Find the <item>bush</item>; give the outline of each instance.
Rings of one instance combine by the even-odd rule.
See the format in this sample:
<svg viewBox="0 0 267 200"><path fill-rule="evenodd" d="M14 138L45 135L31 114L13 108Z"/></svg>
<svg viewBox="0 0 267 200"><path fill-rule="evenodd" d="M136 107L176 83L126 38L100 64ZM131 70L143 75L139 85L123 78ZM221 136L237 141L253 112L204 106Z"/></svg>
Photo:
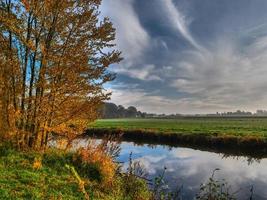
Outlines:
<svg viewBox="0 0 267 200"><path fill-rule="evenodd" d="M116 165L113 161L111 157L104 152L100 147L88 147L86 148L82 148L77 151L74 155L73 160L73 164L75 168L80 175L93 180L96 180L104 184L108 184L112 183L112 181L115 175L116 169Z"/></svg>
<svg viewBox="0 0 267 200"><path fill-rule="evenodd" d="M196 199L199 200L233 200L237 199L235 197L230 191L231 188L228 185L224 180L216 180L214 176L215 176L215 172L219 170L220 169L215 169L212 174L212 175L209 179L205 184L201 184L199 193L197 194Z"/></svg>
<svg viewBox="0 0 267 200"><path fill-rule="evenodd" d="M122 193L125 200L147 200L151 199L151 192L149 189L146 181L133 175L127 175L122 177L121 178L121 183Z"/></svg>

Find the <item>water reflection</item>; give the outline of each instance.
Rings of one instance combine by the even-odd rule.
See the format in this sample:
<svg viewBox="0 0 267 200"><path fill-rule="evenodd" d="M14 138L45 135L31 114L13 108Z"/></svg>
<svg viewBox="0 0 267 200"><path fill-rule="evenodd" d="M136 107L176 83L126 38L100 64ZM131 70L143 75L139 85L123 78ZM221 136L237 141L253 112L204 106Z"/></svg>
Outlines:
<svg viewBox="0 0 267 200"><path fill-rule="evenodd" d="M220 169L216 174L217 179L224 179L232 186L231 189L233 192L237 192L238 199L247 199L250 194L250 189L253 184L254 191L254 199L267 199L267 159L254 159L250 157L236 156L228 156L221 154L211 152L196 150L188 148L170 147L159 145L137 145L132 142L121 142L121 151L117 161L123 162L123 169L127 168L129 159L129 155L132 151L132 156L133 160L140 161L147 171L151 179L163 172L165 166L167 168L165 177L170 188L175 189L183 185L183 192L182 190L183 199L193 199L198 191L201 183L206 182L211 175L214 169L218 168ZM78 146L83 146L87 144L88 139L78 140Z"/></svg>

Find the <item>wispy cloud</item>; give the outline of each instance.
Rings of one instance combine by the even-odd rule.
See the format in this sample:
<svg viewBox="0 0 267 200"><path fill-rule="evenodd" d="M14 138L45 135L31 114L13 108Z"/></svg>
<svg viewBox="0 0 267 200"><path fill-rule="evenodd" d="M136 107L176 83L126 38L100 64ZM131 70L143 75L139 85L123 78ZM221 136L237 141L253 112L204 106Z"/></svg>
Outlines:
<svg viewBox="0 0 267 200"><path fill-rule="evenodd" d="M212 0L201 3L197 1L155 0L104 0L103 14L110 16L117 30L117 44L122 51L125 59L121 64L111 69L118 73L116 84L119 82L126 87L112 87L113 91L112 101L121 104L134 105L145 111L151 112L182 113L202 113L240 109L246 110L267 109L267 78L267 25L263 22L267 22L267 16L266 12L267 4L260 0L256 0L251 6L244 4L242 0L224 2L219 5ZM185 10L182 2L187 2L192 10ZM237 11L232 9L236 5L241 9ZM138 85L132 89L131 84Z"/></svg>
<svg viewBox="0 0 267 200"><path fill-rule="evenodd" d="M213 51L206 52L192 51L185 53L183 61L178 63L179 73L176 74L178 78L172 81L170 85L176 88L178 92L187 92L191 97L208 104L227 105L231 109L240 108L254 110L260 107L265 108L265 103L267 100L267 95L265 91L267 90L267 78L266 80L267 70L266 66L267 62L267 37L261 37L256 39L249 44L244 46L240 46L240 42L235 42L231 40L222 40L221 42L217 42L213 48Z"/></svg>
<svg viewBox="0 0 267 200"><path fill-rule="evenodd" d="M190 32L188 28L189 23L190 25L190 21L185 19L187 18L178 10L178 9L174 4L172 0L161 0L164 7L165 7L168 17L175 29L177 29L186 40L193 46L197 49L202 50L203 50L203 47L200 45L198 43L194 38Z"/></svg>
<svg viewBox="0 0 267 200"><path fill-rule="evenodd" d="M134 68L132 67L131 69L122 67L118 67L113 70L117 73L118 73L126 75L132 78L141 79L139 80L148 81L162 81L162 80L159 76L155 74L155 66L151 64L147 64L149 65L143 65L142 68Z"/></svg>
<svg viewBox="0 0 267 200"><path fill-rule="evenodd" d="M102 8L102 15L110 17L115 26L117 30L117 41L118 46L122 51L125 59L135 59L139 56L142 55L143 51L149 43L150 38L148 34L144 28L143 28L133 7L133 0L104 0Z"/></svg>
<svg viewBox="0 0 267 200"><path fill-rule="evenodd" d="M210 112L215 109L227 109L230 107L208 102L204 102L196 98L186 97L175 99L170 98L156 94L154 91L148 92L142 89L139 89L139 86L130 87L130 85L124 86L126 85L116 85L109 89L112 91L112 102L126 106L136 105L138 109L146 112L155 113L166 113L170 114L177 113L191 114L196 113L200 113L206 112Z"/></svg>

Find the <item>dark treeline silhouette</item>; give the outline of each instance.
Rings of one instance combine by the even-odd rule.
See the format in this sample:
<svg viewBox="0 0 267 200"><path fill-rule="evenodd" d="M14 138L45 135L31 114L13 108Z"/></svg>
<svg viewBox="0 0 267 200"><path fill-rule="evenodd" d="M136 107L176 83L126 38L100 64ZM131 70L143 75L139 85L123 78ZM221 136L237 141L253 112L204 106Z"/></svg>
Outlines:
<svg viewBox="0 0 267 200"><path fill-rule="evenodd" d="M136 107L132 106L127 107L127 108L121 105L117 105L113 103L111 103L105 102L101 109L100 110L100 118L106 119L117 118L177 118L183 116L179 114L172 114L168 115L164 114L146 113L147 112L138 111Z"/></svg>
<svg viewBox="0 0 267 200"><path fill-rule="evenodd" d="M220 112L222 113L217 112L216 114L208 114L208 116L267 116L267 111L265 110L257 110L255 113L246 111L236 110L238 111L232 112Z"/></svg>
<svg viewBox="0 0 267 200"><path fill-rule="evenodd" d="M145 117L145 114L147 113L143 113L137 110L134 106L130 106L127 108L123 107L125 106L119 105L117 106L116 104L112 103L104 103L103 107L101 108L100 113L101 118L130 118Z"/></svg>
<svg viewBox="0 0 267 200"><path fill-rule="evenodd" d="M264 116L262 117L267 117L267 111L265 110L257 110L255 113L251 112L238 110L233 112L219 112L212 114L196 114L192 115L174 114L162 114L148 113L140 111L135 107L133 106L125 107L121 105L117 105L113 103L108 103L107 101L100 110L100 118L108 119L113 118L161 118L172 119L184 117L259 117Z"/></svg>
<svg viewBox="0 0 267 200"><path fill-rule="evenodd" d="M105 119L116 118L177 118L180 116L181 118L181 115L179 114L170 114L172 115L160 114L148 113L140 111L138 111L136 107L132 106L127 107L127 108L121 105L117 105L113 103L110 103L106 102L100 110L100 117Z"/></svg>

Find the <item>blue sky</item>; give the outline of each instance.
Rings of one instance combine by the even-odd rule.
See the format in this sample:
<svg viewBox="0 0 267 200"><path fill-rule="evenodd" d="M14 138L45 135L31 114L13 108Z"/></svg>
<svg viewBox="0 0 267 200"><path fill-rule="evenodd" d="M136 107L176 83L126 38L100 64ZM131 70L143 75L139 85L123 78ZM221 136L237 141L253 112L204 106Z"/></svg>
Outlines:
<svg viewBox="0 0 267 200"><path fill-rule="evenodd" d="M143 111L157 113L211 113L225 111L232 111L237 109L254 111L258 109L267 109L267 0L262 0L104 0L101 9L102 15L109 16L117 30L117 37L116 42L125 59L118 65L113 66L111 70L117 73L117 79L112 83L108 85L108 89L113 91L112 102L126 106L133 105Z"/></svg>

